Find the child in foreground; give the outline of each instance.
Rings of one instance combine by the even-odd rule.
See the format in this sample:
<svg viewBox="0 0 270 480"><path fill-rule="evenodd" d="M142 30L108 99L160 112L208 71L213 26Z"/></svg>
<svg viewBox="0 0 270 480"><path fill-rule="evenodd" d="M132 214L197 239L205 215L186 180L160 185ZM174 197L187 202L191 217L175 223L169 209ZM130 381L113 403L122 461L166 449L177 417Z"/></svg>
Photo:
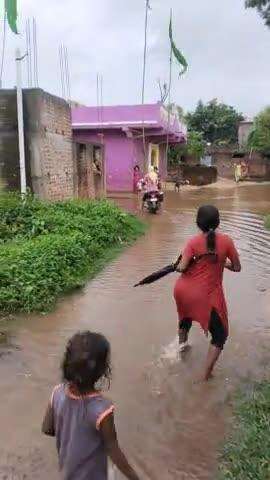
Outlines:
<svg viewBox="0 0 270 480"><path fill-rule="evenodd" d="M54 388L48 408L43 421L42 430L44 434L56 437L56 442L59 459L60 472L62 480L108 480L108 455L120 471L130 480L139 480L138 476L130 465L119 447L114 421L114 406L96 387L97 382L103 379L110 380L111 373L110 360L110 345L106 338L99 334L87 331L74 335L68 342L62 365L63 379L64 383Z"/></svg>

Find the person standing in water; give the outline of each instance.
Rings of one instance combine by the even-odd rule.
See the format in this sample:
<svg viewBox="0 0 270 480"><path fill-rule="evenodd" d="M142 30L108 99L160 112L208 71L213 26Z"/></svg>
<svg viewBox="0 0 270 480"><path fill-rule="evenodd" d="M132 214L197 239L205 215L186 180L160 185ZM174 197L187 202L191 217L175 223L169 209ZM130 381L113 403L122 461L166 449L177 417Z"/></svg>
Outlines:
<svg viewBox="0 0 270 480"><path fill-rule="evenodd" d="M62 480L108 480L108 466L107 455L128 480L139 480L137 474L129 464L118 443L114 420L114 407L111 401L105 398L96 387L97 383L102 379L110 380L111 369L110 364L110 344L103 335L88 331L75 334L68 342L62 365L63 383L54 389L43 421L42 430L44 434L56 437L60 471Z"/></svg>
<svg viewBox="0 0 270 480"><path fill-rule="evenodd" d="M223 349L229 333L227 309L223 288L223 274L224 268L234 272L241 272L241 266L238 253L231 238L217 230L220 223L220 217L218 209L210 205L199 207L197 215L197 225L202 232L189 240L183 251L182 259L178 266L177 271L182 274L176 283L174 292L179 318L179 335L180 351L184 351L188 345L188 336L193 321L198 322L207 336L209 331L212 337L207 357L202 380L207 381L211 378L214 367Z"/></svg>
<svg viewBox="0 0 270 480"><path fill-rule="evenodd" d="M242 175L242 168L240 162L239 162L234 165L235 178L235 182L238 183L240 182Z"/></svg>
<svg viewBox="0 0 270 480"><path fill-rule="evenodd" d="M139 165L135 165L134 169L133 170L133 193L137 193L138 194L140 190L139 183L142 179L142 176L141 171Z"/></svg>

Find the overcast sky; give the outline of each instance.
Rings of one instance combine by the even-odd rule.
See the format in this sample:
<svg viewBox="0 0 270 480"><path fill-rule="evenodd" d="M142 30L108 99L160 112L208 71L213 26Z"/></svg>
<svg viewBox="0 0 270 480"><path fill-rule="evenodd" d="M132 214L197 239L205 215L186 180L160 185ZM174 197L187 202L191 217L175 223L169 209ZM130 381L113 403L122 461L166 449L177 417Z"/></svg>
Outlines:
<svg viewBox="0 0 270 480"><path fill-rule="evenodd" d="M193 109L199 99L207 101L215 97L238 108L243 113L250 116L255 114L270 101L270 30L265 27L262 20L254 10L244 10L244 0L151 0L151 9L149 17L149 33L147 67L146 101L155 102L160 99L157 79L167 80L169 48L168 36L169 8L173 8L175 42L183 51L190 65L186 78L178 79L176 66L173 77L173 100L187 110ZM58 48L61 42L68 47L70 58L72 98L89 105L96 105L96 72L102 73L104 78L104 104L132 104L140 102L141 95L144 30L144 0L17 0L21 19L19 28L23 31L25 18L35 16L38 27L40 86L52 93L61 95L61 87L58 54ZM7 40L7 49L3 81L4 87L11 87L15 85L14 48L19 45L24 49L24 40L9 33Z"/></svg>

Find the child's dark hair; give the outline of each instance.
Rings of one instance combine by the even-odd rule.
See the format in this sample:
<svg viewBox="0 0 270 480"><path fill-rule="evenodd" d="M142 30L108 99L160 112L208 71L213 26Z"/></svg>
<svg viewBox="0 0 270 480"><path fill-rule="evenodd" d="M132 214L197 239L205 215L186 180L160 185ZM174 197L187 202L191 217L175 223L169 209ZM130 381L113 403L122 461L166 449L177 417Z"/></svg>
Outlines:
<svg viewBox="0 0 270 480"><path fill-rule="evenodd" d="M197 224L200 229L205 233L207 233L207 245L208 253L215 253L216 249L216 237L215 230L219 227L220 223L220 217L219 212L217 208L211 205L206 205L200 207L197 214Z"/></svg>
<svg viewBox="0 0 270 480"><path fill-rule="evenodd" d="M140 166L139 165L135 165L134 167L134 171L140 171Z"/></svg>
<svg viewBox="0 0 270 480"><path fill-rule="evenodd" d="M110 381L111 376L110 355L110 345L107 339L103 335L87 331L76 333L70 340L67 345L62 364L62 372L64 381L76 387L76 388L80 394L85 394L94 389L96 384L100 379L105 378Z"/></svg>

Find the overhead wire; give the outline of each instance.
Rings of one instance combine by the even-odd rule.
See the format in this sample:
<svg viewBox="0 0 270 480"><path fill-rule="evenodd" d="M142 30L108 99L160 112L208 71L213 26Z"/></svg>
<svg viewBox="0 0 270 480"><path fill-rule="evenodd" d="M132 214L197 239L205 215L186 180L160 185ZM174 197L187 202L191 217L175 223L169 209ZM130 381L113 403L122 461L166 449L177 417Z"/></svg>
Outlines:
<svg viewBox="0 0 270 480"><path fill-rule="evenodd" d="M37 35L37 27L36 20L33 16L32 24L33 22L33 54L34 60L33 64L34 76L34 85L37 89L39 85L39 81L38 62L38 54Z"/></svg>
<svg viewBox="0 0 270 480"><path fill-rule="evenodd" d="M6 13L4 14L3 23L3 32L2 47L1 58L0 77L0 88L2 88L3 76L4 71L4 67L6 48L7 29L7 20Z"/></svg>

